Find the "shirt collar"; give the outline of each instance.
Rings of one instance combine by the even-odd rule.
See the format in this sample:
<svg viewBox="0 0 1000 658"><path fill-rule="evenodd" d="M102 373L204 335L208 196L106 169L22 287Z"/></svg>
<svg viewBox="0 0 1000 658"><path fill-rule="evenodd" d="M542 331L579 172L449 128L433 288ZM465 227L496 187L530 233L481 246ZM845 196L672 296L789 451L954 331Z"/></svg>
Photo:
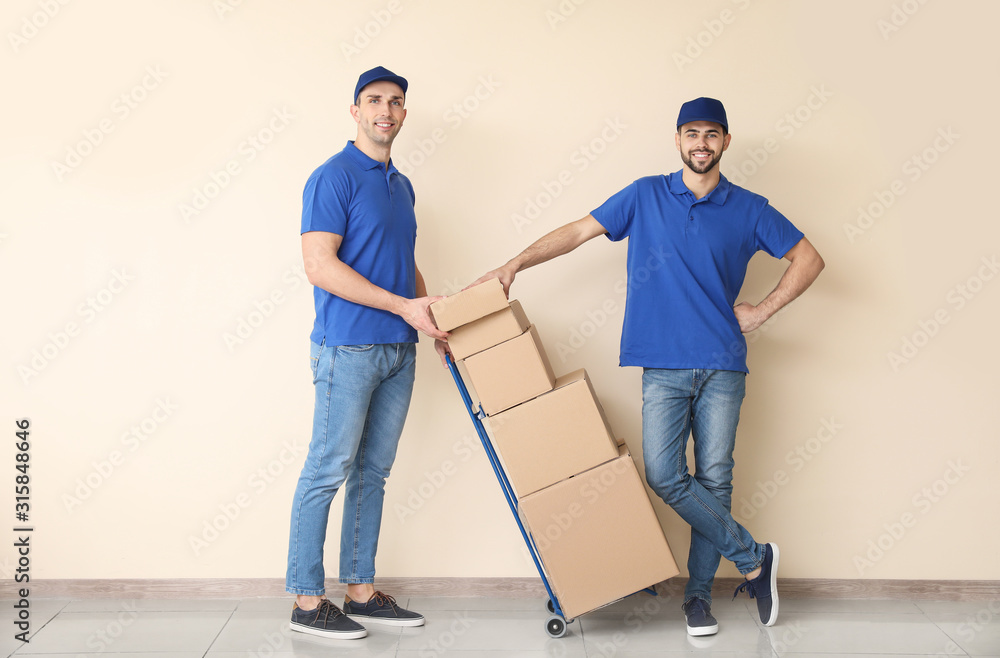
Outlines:
<svg viewBox="0 0 1000 658"><path fill-rule="evenodd" d="M717 186L705 197L707 201L710 201L718 205L724 205L732 185L725 176L720 174L720 180ZM690 191L683 182L682 174L683 170L672 173L668 178L668 186L671 192L676 195L690 194Z"/></svg>
<svg viewBox="0 0 1000 658"><path fill-rule="evenodd" d="M386 172L387 175L398 172L390 158L387 172L383 163L373 159L358 149L353 141L348 140L345 151L358 166L364 170L369 170L378 168Z"/></svg>

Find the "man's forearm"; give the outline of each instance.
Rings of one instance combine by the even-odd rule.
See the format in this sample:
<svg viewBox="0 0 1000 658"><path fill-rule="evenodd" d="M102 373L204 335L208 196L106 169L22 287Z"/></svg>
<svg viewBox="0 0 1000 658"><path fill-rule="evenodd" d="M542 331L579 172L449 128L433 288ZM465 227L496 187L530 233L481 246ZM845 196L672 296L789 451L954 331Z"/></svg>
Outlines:
<svg viewBox="0 0 1000 658"><path fill-rule="evenodd" d="M599 224L589 215L582 219L565 225L550 232L533 243L523 251L508 262L506 267L513 268L513 272L516 273L570 252L588 240L605 231Z"/></svg>
<svg viewBox="0 0 1000 658"><path fill-rule="evenodd" d="M320 270L309 273L309 279L312 284L336 296L351 302L378 309L385 310L398 315L402 313L403 298L375 285L355 270L338 259L333 259L325 264Z"/></svg>
<svg viewBox="0 0 1000 658"><path fill-rule="evenodd" d="M422 278L417 270L417 293L425 293L414 299L403 298L375 285L352 268L335 257L324 260L324 264L318 267L311 268L307 266L306 270L310 283L347 301L390 312L397 315L413 328L435 339L446 339L448 334L437 329L429 313L429 306L443 297L427 297Z"/></svg>
<svg viewBox="0 0 1000 658"><path fill-rule="evenodd" d="M762 322L770 318L782 308L799 296L815 281L825 264L818 254L810 255L794 260L786 270L775 289L762 300L756 307L762 318Z"/></svg>

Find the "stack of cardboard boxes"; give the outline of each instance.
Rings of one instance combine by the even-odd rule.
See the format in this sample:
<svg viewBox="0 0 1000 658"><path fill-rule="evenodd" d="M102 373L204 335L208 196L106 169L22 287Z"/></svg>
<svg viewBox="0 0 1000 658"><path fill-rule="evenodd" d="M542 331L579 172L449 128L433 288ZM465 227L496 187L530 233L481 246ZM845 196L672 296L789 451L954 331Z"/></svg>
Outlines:
<svg viewBox="0 0 1000 658"><path fill-rule="evenodd" d="M450 333L449 346L485 415L486 426L518 500L518 511L534 542L552 588L566 617L570 619L676 575L678 570L627 447L616 440L585 369L556 378L535 329L516 300L508 302L498 279L493 279L431 305L431 312L439 328Z"/></svg>

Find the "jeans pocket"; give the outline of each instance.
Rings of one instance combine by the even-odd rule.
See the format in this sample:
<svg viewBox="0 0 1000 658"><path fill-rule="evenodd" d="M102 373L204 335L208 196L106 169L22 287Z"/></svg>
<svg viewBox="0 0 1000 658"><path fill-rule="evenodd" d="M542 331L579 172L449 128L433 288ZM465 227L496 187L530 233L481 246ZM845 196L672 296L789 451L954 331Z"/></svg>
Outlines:
<svg viewBox="0 0 1000 658"><path fill-rule="evenodd" d="M360 344L356 345L343 345L337 347L340 350L351 352L362 352L369 351L374 348L375 344Z"/></svg>
<svg viewBox="0 0 1000 658"><path fill-rule="evenodd" d="M325 350L325 339L323 344L318 344L312 343L310 351L310 367L313 377L314 384L318 377L319 362Z"/></svg>

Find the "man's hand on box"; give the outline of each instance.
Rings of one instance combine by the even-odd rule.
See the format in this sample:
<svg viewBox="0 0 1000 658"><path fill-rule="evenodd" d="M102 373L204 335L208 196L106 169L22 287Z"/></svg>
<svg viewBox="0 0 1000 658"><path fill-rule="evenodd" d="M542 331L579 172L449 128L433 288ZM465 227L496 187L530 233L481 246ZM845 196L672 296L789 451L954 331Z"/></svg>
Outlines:
<svg viewBox="0 0 1000 658"><path fill-rule="evenodd" d="M500 279L505 295L509 298L509 291L514 279L516 271L508 265L506 265L487 273L462 290L467 289L494 278Z"/></svg>
<svg viewBox="0 0 1000 658"><path fill-rule="evenodd" d="M414 299L404 299L402 310L399 314L408 324L429 337L441 340L447 339L448 334L438 329L434 323L429 310L430 304L446 298L442 296L428 296Z"/></svg>

